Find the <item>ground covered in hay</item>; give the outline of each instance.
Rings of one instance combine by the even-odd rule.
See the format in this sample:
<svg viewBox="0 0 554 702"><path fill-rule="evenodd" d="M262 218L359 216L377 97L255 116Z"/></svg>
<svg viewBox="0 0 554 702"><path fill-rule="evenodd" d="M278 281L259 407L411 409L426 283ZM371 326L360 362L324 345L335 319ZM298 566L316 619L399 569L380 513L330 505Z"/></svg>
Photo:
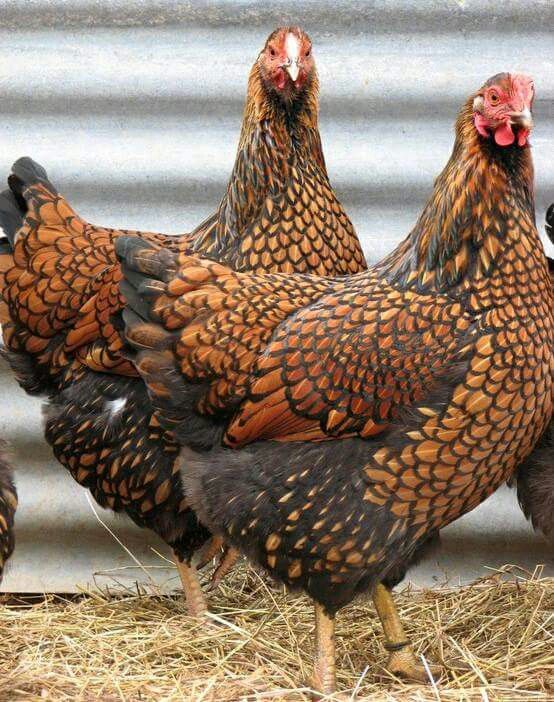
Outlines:
<svg viewBox="0 0 554 702"><path fill-rule="evenodd" d="M126 593L91 593L75 598L0 598L0 701L22 700L159 702L183 700L222 702L245 700L309 700L309 693L300 683L309 676L312 645L312 611L308 601L271 586L251 568L243 568L210 597L216 621L212 626L200 626L187 617L182 598ZM515 701L554 700L554 580L540 577L540 571L530 576L513 569L463 588L413 592L406 590L396 596L399 608L419 654L429 661L443 664L447 673L428 687L402 684L386 673L380 626L370 602L359 602L345 609L338 619L337 645L340 689L349 691L346 699L398 702L457 701Z"/></svg>

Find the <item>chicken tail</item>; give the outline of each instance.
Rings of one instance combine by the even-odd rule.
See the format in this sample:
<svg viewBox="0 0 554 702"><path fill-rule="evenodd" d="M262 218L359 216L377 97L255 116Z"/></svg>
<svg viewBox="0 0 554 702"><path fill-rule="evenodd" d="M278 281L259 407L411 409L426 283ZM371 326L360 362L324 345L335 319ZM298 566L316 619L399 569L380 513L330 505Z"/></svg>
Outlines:
<svg viewBox="0 0 554 702"><path fill-rule="evenodd" d="M51 182L44 168L29 157L22 157L13 164L11 173L8 178L9 191L4 191L0 197L0 223L6 236L13 245L18 231L32 220L31 230L40 225L56 228L64 228L70 223L81 220Z"/></svg>
<svg viewBox="0 0 554 702"><path fill-rule="evenodd" d="M24 213L20 202L10 188L0 193L0 324L6 324L10 322L9 309L4 297L4 293L6 286L6 273L14 266L14 258L13 258L15 238L17 233L22 226Z"/></svg>
<svg viewBox="0 0 554 702"><path fill-rule="evenodd" d="M8 183L12 192L19 201L23 214L27 211L24 193L24 189L33 185L42 184L53 193L57 194L56 190L49 180L45 169L39 164L29 157L21 157L12 165L12 172L8 179Z"/></svg>
<svg viewBox="0 0 554 702"><path fill-rule="evenodd" d="M29 157L22 157L13 164L11 174L7 177L9 188L0 194L0 226L6 239L13 248L16 234L23 225L25 217L29 211L29 204L30 194L27 189L39 185L55 197L59 194L49 180L45 169Z"/></svg>

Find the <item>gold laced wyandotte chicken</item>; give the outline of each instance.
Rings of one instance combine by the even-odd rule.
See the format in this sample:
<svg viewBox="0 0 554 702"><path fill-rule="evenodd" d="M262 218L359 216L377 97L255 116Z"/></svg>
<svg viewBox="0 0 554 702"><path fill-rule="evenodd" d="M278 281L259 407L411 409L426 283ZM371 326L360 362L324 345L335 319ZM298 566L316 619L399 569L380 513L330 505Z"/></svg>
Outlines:
<svg viewBox="0 0 554 702"><path fill-rule="evenodd" d="M523 511L536 530L540 531L551 540L554 539L554 422L551 422L533 451L518 468L514 481L516 485L518 498ZM545 229L552 243L554 243L554 203L547 210ZM548 259L551 278L554 288L554 259Z"/></svg>
<svg viewBox="0 0 554 702"><path fill-rule="evenodd" d="M0 441L0 583L2 579L4 568L14 549L14 518L17 505L17 495L13 479L12 470L4 456L4 446Z"/></svg>
<svg viewBox="0 0 554 702"><path fill-rule="evenodd" d="M121 271L115 255L114 242L125 232L93 226L79 217L53 186L42 167L27 158L17 161L9 178L10 189L0 196L0 223L13 245L3 252L0 292L9 318L2 328L8 359L21 386L30 393L48 396L45 435L57 458L81 485L88 487L99 504L130 516L137 525L152 529L173 548L191 613L200 614L206 608L191 558L211 534L196 518L183 491L176 460L179 448L171 433L163 428L133 365L121 355L121 342L113 317L125 302L119 288ZM335 276L359 272L367 267L355 231L329 183L318 128L318 81L310 38L298 27L282 27L271 33L251 70L237 156L227 190L216 211L192 233L179 237L133 232L154 247L166 247L177 254L198 252L239 270L291 273L295 271Z"/></svg>
<svg viewBox="0 0 554 702"><path fill-rule="evenodd" d="M336 612L361 592L370 590L385 630L389 670L418 680L427 677L411 649L386 584L395 573L403 572L417 548L440 529L475 507L510 477L532 449L552 418L553 334L552 290L544 249L535 226L532 160L528 140L532 124L533 81L525 75L502 73L491 78L465 103L457 120L454 150L413 230L391 255L364 273L340 279L325 279L310 275L236 273L219 263L158 250L139 239L121 238L115 243L126 280L121 285L129 307L123 312L130 355L145 382L161 425L170 428L181 447L182 476L187 498L202 521L290 587L303 589L315 600L316 628L315 689L327 694L335 689L334 622Z"/></svg>
<svg viewBox="0 0 554 702"><path fill-rule="evenodd" d="M0 439L0 583L3 576L4 568L14 549L14 519L17 506L17 494L13 478L12 468L6 457L6 445ZM4 272L3 264L11 265L11 255L4 255L0 243L0 281ZM0 296L0 323L7 322L7 309Z"/></svg>

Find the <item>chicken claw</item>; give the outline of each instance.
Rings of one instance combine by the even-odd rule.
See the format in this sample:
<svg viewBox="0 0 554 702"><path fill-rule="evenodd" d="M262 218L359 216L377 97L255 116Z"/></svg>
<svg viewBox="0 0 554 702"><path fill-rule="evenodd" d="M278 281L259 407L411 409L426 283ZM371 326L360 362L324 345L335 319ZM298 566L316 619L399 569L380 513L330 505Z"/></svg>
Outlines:
<svg viewBox="0 0 554 702"><path fill-rule="evenodd" d="M218 564L213 573L207 589L210 592L214 590L218 587L222 580L233 567L237 561L240 555L238 550L229 546L224 546L223 553Z"/></svg>
<svg viewBox="0 0 554 702"><path fill-rule="evenodd" d="M442 669L438 666L429 666L429 671L417 659L412 649L411 644L405 632L390 591L384 584L380 583L374 588L373 598L376 609L382 624L386 640L385 647L389 652L389 657L386 668L392 674L405 680L422 683L431 683L430 674L434 678L441 677Z"/></svg>
<svg viewBox="0 0 554 702"><path fill-rule="evenodd" d="M203 549L196 564L197 570L201 570L221 552L224 548L224 542L222 537L218 535L214 535L207 543Z"/></svg>

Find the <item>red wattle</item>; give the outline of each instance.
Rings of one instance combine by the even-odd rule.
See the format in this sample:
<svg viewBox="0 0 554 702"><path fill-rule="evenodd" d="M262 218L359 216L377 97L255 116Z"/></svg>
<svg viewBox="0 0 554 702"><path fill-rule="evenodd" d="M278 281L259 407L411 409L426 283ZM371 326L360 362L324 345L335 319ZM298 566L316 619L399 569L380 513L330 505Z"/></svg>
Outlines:
<svg viewBox="0 0 554 702"><path fill-rule="evenodd" d="M521 147L525 146L527 142L529 134L530 133L528 129L521 129L518 134L518 145Z"/></svg>
<svg viewBox="0 0 554 702"><path fill-rule="evenodd" d="M495 142L500 146L505 146L513 144L515 140L515 136L510 123L507 121L500 126L495 130L494 134Z"/></svg>

